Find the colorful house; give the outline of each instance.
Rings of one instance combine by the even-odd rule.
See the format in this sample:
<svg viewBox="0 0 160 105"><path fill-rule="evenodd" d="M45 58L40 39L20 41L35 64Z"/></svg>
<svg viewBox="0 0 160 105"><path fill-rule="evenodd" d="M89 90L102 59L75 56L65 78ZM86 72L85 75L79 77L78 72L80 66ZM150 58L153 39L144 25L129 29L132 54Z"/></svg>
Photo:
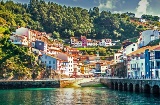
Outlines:
<svg viewBox="0 0 160 105"><path fill-rule="evenodd" d="M57 58L56 57L44 54L41 55L43 56L40 56L41 63L44 64L45 64L46 67L51 69L52 70L57 70Z"/></svg>
<svg viewBox="0 0 160 105"><path fill-rule="evenodd" d="M85 36L81 36L82 46L82 47L86 47L87 45L87 38Z"/></svg>
<svg viewBox="0 0 160 105"><path fill-rule="evenodd" d="M159 72L160 74L159 69L160 71L159 66L160 61L159 63L160 46L159 45L155 45L157 46L147 46L139 49L135 51L128 55L127 60L128 58L127 67L128 77L141 78L141 77L152 78L150 77L154 78L159 77Z"/></svg>
<svg viewBox="0 0 160 105"><path fill-rule="evenodd" d="M42 42L44 41L37 41L39 40L35 41L35 48L45 52L47 52L47 43Z"/></svg>

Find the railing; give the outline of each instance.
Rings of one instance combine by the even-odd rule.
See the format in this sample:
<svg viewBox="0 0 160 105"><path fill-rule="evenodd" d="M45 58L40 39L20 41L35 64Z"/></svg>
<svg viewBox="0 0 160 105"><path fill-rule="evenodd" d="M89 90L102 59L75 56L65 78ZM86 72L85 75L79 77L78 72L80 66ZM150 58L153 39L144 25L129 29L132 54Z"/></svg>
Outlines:
<svg viewBox="0 0 160 105"><path fill-rule="evenodd" d="M156 66L158 67L152 67L149 69L160 69L160 67Z"/></svg>
<svg viewBox="0 0 160 105"><path fill-rule="evenodd" d="M137 80L160 80L160 77L155 78L147 77L117 77L113 76L115 77L111 76L106 76L102 77L98 77L100 78L113 79L124 79Z"/></svg>

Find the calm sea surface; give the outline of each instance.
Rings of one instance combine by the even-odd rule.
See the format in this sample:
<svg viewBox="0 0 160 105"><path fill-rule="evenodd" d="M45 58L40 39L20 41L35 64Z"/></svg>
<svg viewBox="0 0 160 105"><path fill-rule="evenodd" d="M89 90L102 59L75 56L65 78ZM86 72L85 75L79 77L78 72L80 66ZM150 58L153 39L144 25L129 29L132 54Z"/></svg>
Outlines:
<svg viewBox="0 0 160 105"><path fill-rule="evenodd" d="M32 88L28 89L24 89L6 90L0 90L0 105L160 105L160 97L156 97L151 95L140 94L125 92L113 91L108 89L104 87L90 88L92 87L87 87L83 88L49 88L45 89L45 88L34 89Z"/></svg>

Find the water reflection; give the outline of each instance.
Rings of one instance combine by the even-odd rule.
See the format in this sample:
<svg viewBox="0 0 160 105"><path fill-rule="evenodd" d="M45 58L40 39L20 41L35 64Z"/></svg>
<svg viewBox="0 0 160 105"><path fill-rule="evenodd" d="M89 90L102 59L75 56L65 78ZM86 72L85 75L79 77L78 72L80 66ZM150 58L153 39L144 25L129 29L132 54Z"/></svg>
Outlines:
<svg viewBox="0 0 160 105"><path fill-rule="evenodd" d="M93 88L88 87L84 88L68 88L48 89L28 89L8 90L0 90L0 105L82 105L80 104L87 105L159 105L160 103L160 98L158 97L154 97L153 95L139 94L135 93L123 92L109 90L106 88Z"/></svg>

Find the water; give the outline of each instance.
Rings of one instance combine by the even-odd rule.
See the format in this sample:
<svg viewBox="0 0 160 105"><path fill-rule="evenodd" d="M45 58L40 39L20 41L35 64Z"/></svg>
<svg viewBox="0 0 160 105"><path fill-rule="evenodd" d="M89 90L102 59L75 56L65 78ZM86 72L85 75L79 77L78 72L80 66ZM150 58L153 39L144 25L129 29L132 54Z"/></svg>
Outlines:
<svg viewBox="0 0 160 105"><path fill-rule="evenodd" d="M113 91L103 87L95 87L97 88L91 87L87 87L83 88L58 88L36 89L30 88L32 89L25 89L5 90L0 90L0 105L160 105L160 97L155 97L151 95L140 94L125 92Z"/></svg>

